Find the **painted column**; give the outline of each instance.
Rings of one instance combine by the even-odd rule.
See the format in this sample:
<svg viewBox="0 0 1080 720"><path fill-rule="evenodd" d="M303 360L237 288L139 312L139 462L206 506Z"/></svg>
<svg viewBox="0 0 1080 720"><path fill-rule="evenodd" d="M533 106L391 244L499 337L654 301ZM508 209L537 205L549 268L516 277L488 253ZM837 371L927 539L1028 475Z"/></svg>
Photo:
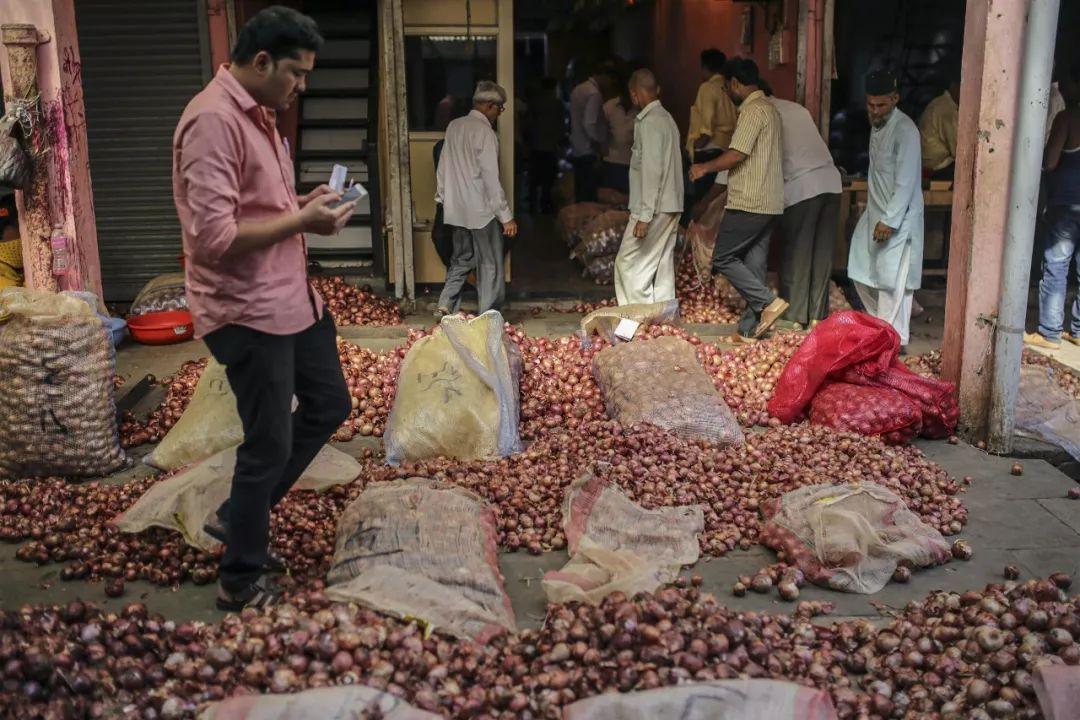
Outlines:
<svg viewBox="0 0 1080 720"><path fill-rule="evenodd" d="M74 270L65 280L65 287L90 290L101 295L100 265L92 196L78 42L75 24L74 0L54 0L47 2L28 0L7 0L0 4L0 23L6 52L0 53L0 64L7 101L40 94L39 115L40 146L47 151L39 162L32 189L17 195L23 244L26 284L31 287L57 289L58 283L52 273L50 238L55 227L70 240Z"/></svg>
<svg viewBox="0 0 1080 720"><path fill-rule="evenodd" d="M947 288L945 333L942 345L944 377L958 384L961 409L960 432L972 441L986 439L993 370L993 341L1003 274L1003 253L1009 209L1008 191L1017 136L1018 105L1021 75L1018 59L1022 57L1028 3L993 0L969 0L966 12L956 166Z"/></svg>

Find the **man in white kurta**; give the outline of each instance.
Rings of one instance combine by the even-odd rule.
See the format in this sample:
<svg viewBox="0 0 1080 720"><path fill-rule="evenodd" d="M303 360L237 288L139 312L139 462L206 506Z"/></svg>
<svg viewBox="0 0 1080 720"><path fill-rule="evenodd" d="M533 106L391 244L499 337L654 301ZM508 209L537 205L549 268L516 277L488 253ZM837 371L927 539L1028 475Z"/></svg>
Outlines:
<svg viewBox="0 0 1080 720"><path fill-rule="evenodd" d="M900 335L901 345L908 345L913 292L920 287L922 266L924 205L921 184L921 147L919 131L913 120L895 107L899 99L895 77L889 71L873 71L867 75L867 107L872 127L869 147L868 202L852 237L849 254L848 273L868 313L888 322Z"/></svg>
<svg viewBox="0 0 1080 720"><path fill-rule="evenodd" d="M630 93L634 105L640 109L635 119L634 140L631 156L629 206L631 215L615 262L614 281L619 305L668 301L675 298L674 250L677 236L678 220L683 208L684 190L679 131L672 117L659 101L659 87L653 74L648 69L635 71L630 80Z"/></svg>

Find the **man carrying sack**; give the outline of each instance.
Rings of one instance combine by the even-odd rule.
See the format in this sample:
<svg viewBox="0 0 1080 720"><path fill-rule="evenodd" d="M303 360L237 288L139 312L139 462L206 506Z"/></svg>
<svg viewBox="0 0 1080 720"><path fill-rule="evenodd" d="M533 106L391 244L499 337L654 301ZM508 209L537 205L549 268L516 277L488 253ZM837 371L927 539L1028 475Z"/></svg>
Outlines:
<svg viewBox="0 0 1080 720"><path fill-rule="evenodd" d="M274 124L274 112L285 109L302 91L323 41L313 20L293 10L276 5L257 13L240 31L230 64L219 69L214 79L187 105L174 134L173 187L186 257L186 292L196 331L226 371L244 430L228 500L204 529L211 536L224 541L217 607L227 611L270 605L280 598L267 576L286 571L283 561L269 552L269 520L272 507L281 500L352 409L338 356L335 325L308 280L305 232L331 236L342 228L354 210L354 202L335 205L341 198L325 185L300 198L295 195L292 159Z"/></svg>

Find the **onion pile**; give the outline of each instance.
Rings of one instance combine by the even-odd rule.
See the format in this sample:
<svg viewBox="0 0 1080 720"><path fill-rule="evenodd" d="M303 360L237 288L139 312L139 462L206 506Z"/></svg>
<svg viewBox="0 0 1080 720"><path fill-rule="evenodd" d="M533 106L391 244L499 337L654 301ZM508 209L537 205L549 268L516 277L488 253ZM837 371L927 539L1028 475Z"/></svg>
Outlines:
<svg viewBox="0 0 1080 720"><path fill-rule="evenodd" d="M967 521L967 512L958 497L962 487L914 447L887 447L878 440L806 424L772 428L751 437L744 448L724 448L686 441L646 424L627 430L612 421L581 421L574 429L560 428L541 434L523 453L496 461L464 461L442 458L404 463L395 469L370 460L362 475L372 481L391 480L414 476L433 477L467 487L494 505L501 545L510 551L521 549L534 553L565 547L561 510L566 487L589 469L622 487L632 499L648 508L702 503L705 507L705 531L699 539L703 554L721 555L734 548L748 549L758 541L763 503L805 485L871 481L880 483L903 497L912 511L946 535L956 535Z"/></svg>
<svg viewBox="0 0 1080 720"><path fill-rule="evenodd" d="M676 295L679 301L681 318L684 322L693 323L731 324L737 322L745 307L745 302L729 282L705 282L701 280L696 270L692 253L688 251L683 254L676 269Z"/></svg>
<svg viewBox="0 0 1080 720"><path fill-rule="evenodd" d="M321 295L337 326L362 325L385 326L401 324L400 308L395 301L376 295L368 285L356 287L346 282L340 277L320 276L311 278L312 285Z"/></svg>
<svg viewBox="0 0 1080 720"><path fill-rule="evenodd" d="M352 401L352 412L335 434L333 440L346 441L358 435L381 437L396 393L396 384L400 365L412 344L425 333L410 329L406 344L393 350L385 352L375 352L338 339L337 344L340 362Z"/></svg>
<svg viewBox="0 0 1080 720"><path fill-rule="evenodd" d="M1063 595L1070 578L1058 574L1051 579L987 586L983 592L935 593L893 614L891 623L879 629L865 619L820 626L811 619L831 610L828 603L799 602L792 614L738 613L721 606L713 596L682 584L629 598L615 592L596 607L574 604L550 605L543 628L498 637L482 644L425 635L419 627L349 605L331 604L319 590L293 596L291 604L228 616L218 624L174 623L134 602L116 614L79 601L0 612L0 700L14 717L104 717L111 709L124 708L123 718L192 718L205 703L236 695L292 692L331 685L362 684L400 696L417 707L455 718L560 717L561 708L577 700L610 691L631 692L691 682L745 677L789 680L830 693L840 718L941 717L1039 717L1030 678L1039 665L1080 663L1080 601Z"/></svg>
<svg viewBox="0 0 1080 720"><path fill-rule="evenodd" d="M17 548L16 559L41 565L64 562L60 579L119 580L119 595L123 592L122 582L141 580L165 587L190 581L198 585L216 581L220 548L209 554L188 546L179 533L156 527L136 534L119 532L110 522L140 498L151 485L169 476L163 475L119 485L94 482L76 485L57 478L28 481L0 481L0 540L10 542L30 541ZM274 509L271 519L271 545L286 561L290 569L290 582L303 583L326 576L331 558L337 519L347 504L363 490L362 481L345 486L335 486L323 492L293 491Z"/></svg>
<svg viewBox="0 0 1080 720"><path fill-rule="evenodd" d="M178 372L160 382L166 389L165 396L156 408L151 411L145 421L140 421L129 411L124 412L119 428L121 444L126 449L148 443L155 443L160 441L180 418L193 396L197 383L208 363L207 358L184 362ZM156 384L157 379L151 378Z"/></svg>

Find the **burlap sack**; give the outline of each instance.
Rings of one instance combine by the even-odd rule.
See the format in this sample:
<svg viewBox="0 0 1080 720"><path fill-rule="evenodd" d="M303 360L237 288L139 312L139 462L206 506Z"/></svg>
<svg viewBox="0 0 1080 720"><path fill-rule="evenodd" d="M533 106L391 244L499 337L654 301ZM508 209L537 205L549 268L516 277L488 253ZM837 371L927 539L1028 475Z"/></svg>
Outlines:
<svg viewBox="0 0 1080 720"><path fill-rule="evenodd" d="M355 602L395 616L418 618L437 630L482 641L504 631L515 631L514 615L498 564L497 532L494 512L479 496L462 488L421 477L371 485L345 509L339 522L333 559L327 578L327 594L331 599Z"/></svg>
<svg viewBox="0 0 1080 720"><path fill-rule="evenodd" d="M123 532L137 533L153 526L174 530L182 534L187 544L208 552L220 543L202 530L211 514L215 512L229 495L236 462L236 446L218 453L154 485L133 505L114 520L115 526ZM354 481L360 474L360 464L352 457L327 445L322 448L294 486L292 490L320 490Z"/></svg>
<svg viewBox="0 0 1080 720"><path fill-rule="evenodd" d="M115 354L110 334L87 302L69 295L11 287L0 293L0 477L35 477L53 475L80 477L107 475L125 464L126 457L119 443L114 394Z"/></svg>
<svg viewBox="0 0 1080 720"><path fill-rule="evenodd" d="M132 303L129 314L135 316L155 312L183 310L188 308L186 295L185 276L183 272L161 274L147 282L139 292Z"/></svg>
<svg viewBox="0 0 1080 720"><path fill-rule="evenodd" d="M220 451L238 444L243 440L243 430L236 406L236 399L227 378L224 366L211 358L199 379L190 402L179 419L144 462L153 467L166 471L174 470L212 455Z"/></svg>
<svg viewBox="0 0 1080 720"><path fill-rule="evenodd" d="M401 366L396 394L385 432L386 462L396 465L403 460L443 456L469 459L502 457L519 451L521 446L518 432L520 356L517 346L507 338L502 317L497 311L489 311L471 321L459 316L446 316L432 335L422 338L411 347Z"/></svg>
<svg viewBox="0 0 1080 720"><path fill-rule="evenodd" d="M618 344L600 351L593 360L594 373L604 397L609 417L626 426L646 422L687 439L697 439L723 445L741 445L744 441L743 433L735 417L715 388L713 381L701 366L693 346L681 338L668 336L650 340L644 340Z"/></svg>

